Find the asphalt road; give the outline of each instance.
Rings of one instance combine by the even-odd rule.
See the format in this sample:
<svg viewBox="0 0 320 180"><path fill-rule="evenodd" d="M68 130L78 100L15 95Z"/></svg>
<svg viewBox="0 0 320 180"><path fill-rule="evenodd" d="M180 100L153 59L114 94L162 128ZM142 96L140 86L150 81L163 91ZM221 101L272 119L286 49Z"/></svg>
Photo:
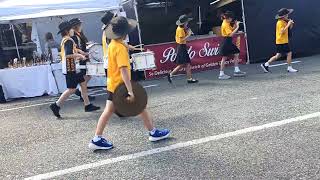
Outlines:
<svg viewBox="0 0 320 180"><path fill-rule="evenodd" d="M313 56L294 60L302 62L293 65L301 71L295 74L288 74L285 66L273 67L271 74L264 74L258 64L247 65L240 67L248 73L247 77L221 81L217 80L218 70L194 74L201 82L194 85L187 85L183 76L175 77L173 85L168 84L165 79L143 82L149 95L149 108L153 115L156 126L172 129L172 135L170 139L156 143L147 142L148 137L141 121L137 118L120 119L114 115L104 134L115 144L114 150L93 152L87 148L88 143L94 134L94 130L101 111L94 113L85 113L81 102L77 100L71 100L66 103L62 110L63 119L57 120L51 113L47 105L56 97L44 97L18 100L0 105L0 179L21 179L30 177L60 179L320 179L320 82L320 56ZM104 107L106 97L103 90L94 92L97 96L95 103ZM228 72L233 70L229 67Z"/></svg>

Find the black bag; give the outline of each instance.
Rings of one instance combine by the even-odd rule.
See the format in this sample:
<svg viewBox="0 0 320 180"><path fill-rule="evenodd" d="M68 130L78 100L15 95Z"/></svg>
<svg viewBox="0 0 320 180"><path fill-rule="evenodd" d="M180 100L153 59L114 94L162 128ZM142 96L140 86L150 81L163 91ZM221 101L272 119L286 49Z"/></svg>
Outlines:
<svg viewBox="0 0 320 180"><path fill-rule="evenodd" d="M1 84L0 86L0 103L6 103L6 101L3 91Z"/></svg>

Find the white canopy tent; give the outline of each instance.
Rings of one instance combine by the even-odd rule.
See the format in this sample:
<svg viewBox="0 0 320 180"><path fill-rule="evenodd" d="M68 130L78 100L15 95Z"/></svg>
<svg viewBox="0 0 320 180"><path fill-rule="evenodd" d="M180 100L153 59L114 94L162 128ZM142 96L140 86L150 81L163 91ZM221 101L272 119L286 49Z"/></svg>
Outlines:
<svg viewBox="0 0 320 180"><path fill-rule="evenodd" d="M12 21L41 18L46 17L62 16L76 14L82 14L86 13L99 12L109 10L119 9L120 7L121 0L98 0L100 1L94 0L53 0L55 1L47 0L3 0L0 5L0 23L7 23Z"/></svg>
<svg viewBox="0 0 320 180"><path fill-rule="evenodd" d="M11 24L15 24L28 22L32 22L33 27L32 36L32 41L37 44L37 49L41 52L39 36L38 29L41 24L48 28L46 29L53 32L54 35L57 30L57 25L62 21L64 17L75 17L75 15L84 17L88 14L97 13L112 10L117 10L121 9L121 0L58 0L3 0L0 5L0 24L10 24L14 33L14 26ZM101 27L101 23L97 22L94 26ZM96 16L97 21L100 21L99 17ZM19 55L18 46L17 48L18 57ZM55 27L51 26L54 25Z"/></svg>

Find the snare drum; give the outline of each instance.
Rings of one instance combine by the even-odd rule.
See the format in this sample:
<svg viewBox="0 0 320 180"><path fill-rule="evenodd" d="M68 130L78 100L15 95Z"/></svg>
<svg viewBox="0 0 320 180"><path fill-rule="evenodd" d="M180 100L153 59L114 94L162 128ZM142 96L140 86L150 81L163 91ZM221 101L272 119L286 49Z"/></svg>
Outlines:
<svg viewBox="0 0 320 180"><path fill-rule="evenodd" d="M89 62L89 64L88 62L86 66L87 70L87 75L92 76L105 76L104 62L103 64L103 62L99 62L95 63Z"/></svg>
<svg viewBox="0 0 320 180"><path fill-rule="evenodd" d="M132 54L133 65L133 69L137 71L141 71L154 69L156 68L155 61L154 53L150 51L146 52L144 52Z"/></svg>
<svg viewBox="0 0 320 180"><path fill-rule="evenodd" d="M87 48L89 51L89 57L90 61L95 62L103 62L103 49L101 44L94 43L89 45L88 44Z"/></svg>

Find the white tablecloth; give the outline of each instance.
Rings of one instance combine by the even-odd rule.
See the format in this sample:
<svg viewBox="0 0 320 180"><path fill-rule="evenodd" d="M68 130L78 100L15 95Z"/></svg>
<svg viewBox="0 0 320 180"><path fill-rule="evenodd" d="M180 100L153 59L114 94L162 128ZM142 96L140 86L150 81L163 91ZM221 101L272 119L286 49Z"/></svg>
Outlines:
<svg viewBox="0 0 320 180"><path fill-rule="evenodd" d="M54 95L58 94L58 90L55 79L52 73L51 66L49 65L42 65L40 66L28 67L13 69L4 69L0 70L0 84L2 85L3 89L6 99L9 99L25 97L32 97L41 96L45 94Z"/></svg>
<svg viewBox="0 0 320 180"><path fill-rule="evenodd" d="M62 73L62 67L61 63L57 63L59 64L52 64L52 70L57 83L57 88L58 86L59 93L63 93L66 88L66 82L65 77ZM106 86L106 77L94 76L91 77L93 78L89 81L88 86L89 87L101 87Z"/></svg>

